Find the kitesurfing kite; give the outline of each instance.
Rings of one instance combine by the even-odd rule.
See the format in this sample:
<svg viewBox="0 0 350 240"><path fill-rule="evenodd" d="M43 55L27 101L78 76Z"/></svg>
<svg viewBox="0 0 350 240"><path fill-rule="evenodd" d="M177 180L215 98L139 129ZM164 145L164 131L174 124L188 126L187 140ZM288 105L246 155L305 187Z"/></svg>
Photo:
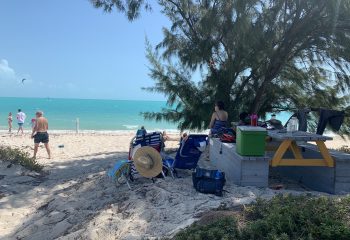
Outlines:
<svg viewBox="0 0 350 240"><path fill-rule="evenodd" d="M23 85L25 83L23 82L27 79L23 78L21 81Z"/></svg>

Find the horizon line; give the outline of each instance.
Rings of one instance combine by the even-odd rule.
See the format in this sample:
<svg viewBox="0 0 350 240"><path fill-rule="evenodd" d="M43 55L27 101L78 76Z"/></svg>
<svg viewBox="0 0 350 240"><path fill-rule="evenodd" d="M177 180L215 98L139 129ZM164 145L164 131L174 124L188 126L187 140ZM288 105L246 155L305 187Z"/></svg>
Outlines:
<svg viewBox="0 0 350 240"><path fill-rule="evenodd" d="M7 96L0 96L0 98L14 98L31 99L59 99L76 100L103 100L120 101L142 101L159 102L165 102L168 100L151 100L133 99L117 99L99 98L77 98L71 97L67 98L63 97L25 97Z"/></svg>

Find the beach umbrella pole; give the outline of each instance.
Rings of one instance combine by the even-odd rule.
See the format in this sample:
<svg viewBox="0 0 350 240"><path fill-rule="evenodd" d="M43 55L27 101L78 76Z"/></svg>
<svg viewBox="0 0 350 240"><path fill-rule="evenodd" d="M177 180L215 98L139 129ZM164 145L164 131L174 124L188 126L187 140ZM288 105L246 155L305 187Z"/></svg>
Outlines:
<svg viewBox="0 0 350 240"><path fill-rule="evenodd" d="M79 133L79 118L76 118L76 133Z"/></svg>

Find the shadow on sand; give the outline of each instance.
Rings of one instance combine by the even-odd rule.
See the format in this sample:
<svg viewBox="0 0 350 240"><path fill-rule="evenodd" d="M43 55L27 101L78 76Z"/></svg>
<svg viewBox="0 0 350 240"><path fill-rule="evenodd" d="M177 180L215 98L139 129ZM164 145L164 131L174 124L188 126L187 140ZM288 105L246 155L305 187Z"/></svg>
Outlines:
<svg viewBox="0 0 350 240"><path fill-rule="evenodd" d="M50 173L39 174L31 174L23 176L3 176L2 183L3 191L5 195L0 202L0 208L5 209L11 214L16 214L21 212L25 208L30 208L34 210L20 225L17 225L14 231L4 238L27 239L54 239L67 233L70 228L77 228L92 218L102 209L107 205L114 202L113 196L117 193L115 183L106 176L106 170L113 165L116 160L127 158L127 153L123 152L104 152L94 155L86 155L80 156L81 159L63 162L57 161L51 163L49 168L44 169ZM106 155L102 158L96 157L102 154ZM126 187L120 186L120 190Z"/></svg>
<svg viewBox="0 0 350 240"><path fill-rule="evenodd" d="M132 184L132 191L124 184L118 185L106 175L106 171L118 160L127 158L128 152L104 152L94 155L82 155L77 159L66 162L55 161L50 164L48 175L30 176L6 176L1 180L7 191L7 195L0 199L0 209L5 209L6 216L1 216L4 221L8 219L16 223L11 232L7 232L3 239L140 239L150 237L159 237L170 236L179 229L191 224L200 213L223 206L228 207L250 203L258 197L271 198L275 193L269 189L260 189L252 187L240 187L228 185L225 187L228 192L222 197L211 195L200 194L193 189L190 171L184 171L180 173L181 178L171 179L173 178L157 179L154 184L150 179L139 177Z"/></svg>

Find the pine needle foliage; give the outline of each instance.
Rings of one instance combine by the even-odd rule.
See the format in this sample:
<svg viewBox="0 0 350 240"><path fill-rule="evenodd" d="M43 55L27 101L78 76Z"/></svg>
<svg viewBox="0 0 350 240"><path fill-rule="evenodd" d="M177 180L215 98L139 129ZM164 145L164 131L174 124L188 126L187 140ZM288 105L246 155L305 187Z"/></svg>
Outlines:
<svg viewBox="0 0 350 240"><path fill-rule="evenodd" d="M343 109L350 115L349 101L350 71L350 0L297 0L293 1L283 0L158 0L162 13L168 17L172 24L169 28L163 28L164 39L154 47L148 43L146 48L151 78L155 80L155 85L144 90L161 93L167 96L168 107L160 112L150 112L144 113L145 118L177 122L180 129L203 129L207 127L216 100L222 100L225 104L231 120L237 120L240 112L245 111L263 116L268 112L289 111L305 107ZM117 0L95 0L95 6L99 7L114 6L118 8ZM125 1L124 9L128 16L128 11L135 12L142 6L149 6L149 2L137 1L136 9L128 8L126 4L134 1ZM342 129L343 133L350 133L348 118Z"/></svg>
<svg viewBox="0 0 350 240"><path fill-rule="evenodd" d="M270 239L291 240L310 239L308 240L330 239L328 240L337 239L341 240L350 239L350 228L349 224L350 210L350 197L337 198L315 197L304 195L299 196L283 195L279 195L269 200L258 199L256 203L246 206L241 213L213 221L206 225L195 223L175 235L172 239L181 240L206 239L249 240L253 239L266 240ZM238 218L240 221L240 226L238 226Z"/></svg>
<svg viewBox="0 0 350 240"><path fill-rule="evenodd" d="M143 0L90 0L94 7L98 8L102 8L105 12L111 12L114 10L124 13L125 13L129 20L132 21L140 16L140 8L144 6L145 10L151 10L151 6L147 1Z"/></svg>

